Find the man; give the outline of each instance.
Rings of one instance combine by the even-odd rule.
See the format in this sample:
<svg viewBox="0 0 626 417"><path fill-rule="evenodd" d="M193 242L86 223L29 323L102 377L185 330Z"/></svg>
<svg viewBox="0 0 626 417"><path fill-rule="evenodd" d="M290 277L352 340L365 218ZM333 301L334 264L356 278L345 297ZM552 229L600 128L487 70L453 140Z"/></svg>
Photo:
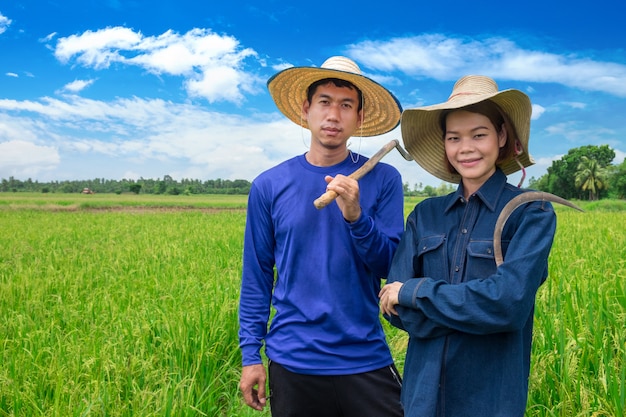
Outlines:
<svg viewBox="0 0 626 417"><path fill-rule="evenodd" d="M245 402L254 409L262 410L269 396L273 417L336 416L402 416L400 401L401 382L392 359L379 318L378 299L381 278L386 276L403 229L404 220L401 176L395 168L381 162L359 182L347 177L368 159L350 151L346 144L352 135L373 136L388 132L398 125L402 109L394 95L377 83L361 75L357 64L345 57L331 57L319 68L298 67L284 70L268 80L268 88L278 108L291 120L311 131L310 151L286 161L259 175L253 182L249 196L244 245L242 282L240 302L240 342L243 364L240 386ZM328 189L337 193L336 202L321 210L315 208L313 201ZM268 361L270 394L266 394L266 372L260 352L264 342ZM269 330L267 326L272 305L275 311Z"/></svg>

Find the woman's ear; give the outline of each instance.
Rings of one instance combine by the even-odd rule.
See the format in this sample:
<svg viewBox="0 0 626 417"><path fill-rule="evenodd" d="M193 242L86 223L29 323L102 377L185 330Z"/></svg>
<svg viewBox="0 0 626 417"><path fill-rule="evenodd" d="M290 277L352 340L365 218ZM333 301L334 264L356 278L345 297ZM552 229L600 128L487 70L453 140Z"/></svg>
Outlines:
<svg viewBox="0 0 626 417"><path fill-rule="evenodd" d="M505 124L503 123L501 127L501 129L498 133L498 138L499 148L503 148L506 144L508 136Z"/></svg>

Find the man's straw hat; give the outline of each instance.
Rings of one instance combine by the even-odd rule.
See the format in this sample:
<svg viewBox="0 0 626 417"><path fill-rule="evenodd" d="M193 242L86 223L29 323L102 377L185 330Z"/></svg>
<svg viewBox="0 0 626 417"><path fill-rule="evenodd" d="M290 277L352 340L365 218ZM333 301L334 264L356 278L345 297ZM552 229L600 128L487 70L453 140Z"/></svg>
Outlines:
<svg viewBox="0 0 626 417"><path fill-rule="evenodd" d="M533 166L534 161L528 151L528 146L532 108L529 97L521 91L512 89L499 91L497 85L493 79L485 76L469 75L458 80L455 84L451 94L445 103L404 110L401 119L401 129L404 146L420 166L433 175L445 181L453 183L460 183L461 176L449 173L447 168L443 138L443 133L440 126L440 115L443 110L457 109L489 99L497 104L503 112L507 114L517 134L523 152L516 157L524 167ZM505 174L511 174L521 169L515 159L511 158L499 165Z"/></svg>
<svg viewBox="0 0 626 417"><path fill-rule="evenodd" d="M307 89L313 83L326 78L335 78L351 82L362 91L364 119L361 127L358 131L359 136L374 136L383 134L395 128L399 123L402 110L400 103L393 94L384 87L361 74L361 70L355 62L345 57L335 56L326 60L320 68L314 67L294 67L283 70L268 80L268 88L271 95L280 111L292 121L308 129L307 121L302 118L302 106L307 97Z"/></svg>

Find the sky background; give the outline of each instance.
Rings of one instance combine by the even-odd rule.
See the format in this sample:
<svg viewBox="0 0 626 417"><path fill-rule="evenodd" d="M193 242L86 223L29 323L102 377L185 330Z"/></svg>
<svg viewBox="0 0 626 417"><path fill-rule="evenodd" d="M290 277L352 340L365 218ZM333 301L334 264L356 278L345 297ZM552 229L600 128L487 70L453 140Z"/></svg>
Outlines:
<svg viewBox="0 0 626 417"><path fill-rule="evenodd" d="M265 169L307 150L310 133L283 117L265 88L268 78L289 66L320 66L327 57L344 54L357 62L364 73L394 92L404 109L446 101L456 80L466 74L483 74L494 78L501 89L516 88L528 94L533 102L530 152L537 163L527 171L527 178L543 176L553 160L561 158L570 149L586 145L608 145L616 152L615 165L622 162L626 153L626 28L619 0L590 2L550 1L501 2L325 1L308 2L213 0L0 0L0 178L32 179L41 182L69 180L163 178L166 174L176 179L252 179ZM442 182L394 151L383 159L400 170L404 183L439 186ZM370 156L391 139L401 139L400 127L381 137L351 139L351 150ZM520 174L513 174L509 181L517 183Z"/></svg>

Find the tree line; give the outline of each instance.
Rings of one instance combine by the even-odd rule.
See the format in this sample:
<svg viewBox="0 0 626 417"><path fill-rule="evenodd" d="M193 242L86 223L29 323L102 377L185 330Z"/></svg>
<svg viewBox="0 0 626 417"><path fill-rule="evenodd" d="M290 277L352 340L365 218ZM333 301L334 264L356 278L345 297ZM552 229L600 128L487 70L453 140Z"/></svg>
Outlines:
<svg viewBox="0 0 626 417"><path fill-rule="evenodd" d="M547 173L539 178L530 177L527 188L551 193L566 199L583 200L596 200L604 198L621 199L626 198L626 160L617 165L612 164L616 153L607 145L596 146L588 145L568 150L567 154L557 160L547 169ZM427 186L423 188L421 183L415 185L411 191L408 183L404 183L404 196L420 196L429 197L448 194L457 188L447 183L443 183L438 187Z"/></svg>
<svg viewBox="0 0 626 417"><path fill-rule="evenodd" d="M248 180L237 180L217 179L204 181L195 179L183 179L179 181L175 180L169 175L165 175L162 179L147 179L141 178L137 180L126 179L114 180L99 178L88 180L76 180L40 182L29 179L25 181L18 180L12 177L0 180L0 192L31 192L54 193L81 193L87 190L91 193L120 193L185 195L198 194L248 194L251 184Z"/></svg>
<svg viewBox="0 0 626 417"><path fill-rule="evenodd" d="M529 182L529 188L552 193L567 199L590 200L596 200L606 198L622 199L626 198L626 159L617 166L612 163L615 157L615 152L607 145L596 146L588 145L569 150L561 159L553 161L552 165L547 169L547 173L538 179L531 178Z"/></svg>
<svg viewBox="0 0 626 417"><path fill-rule="evenodd" d="M618 165L612 165L616 153L607 145L596 146L588 145L572 149L560 159L553 161L546 174L537 179L533 177L529 179L529 188L552 193L567 199L594 200L605 198L626 199L626 160ZM82 193L85 189L95 193L130 193L183 195L200 194L248 194L252 182L241 179L233 180L221 179L207 180L189 179L175 180L167 174L163 179L113 180L104 179L40 182L29 179L23 182L12 177L0 180L0 192ZM443 183L438 187L415 185L411 191L408 183L403 183L404 194L408 196L422 196L429 197L448 194L455 189L454 185Z"/></svg>

